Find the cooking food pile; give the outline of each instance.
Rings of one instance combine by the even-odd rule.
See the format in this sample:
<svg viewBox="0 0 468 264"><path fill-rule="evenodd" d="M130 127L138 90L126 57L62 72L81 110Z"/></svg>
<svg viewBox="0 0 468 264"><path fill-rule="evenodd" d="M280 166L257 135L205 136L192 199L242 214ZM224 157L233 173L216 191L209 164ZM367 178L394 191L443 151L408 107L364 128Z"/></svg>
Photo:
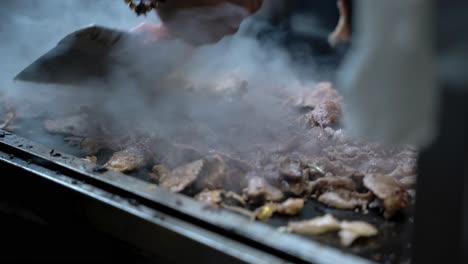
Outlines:
<svg viewBox="0 0 468 264"><path fill-rule="evenodd" d="M288 118L280 119L287 128L282 131L280 136L263 135L263 140L257 140L253 134L252 142L233 144L229 139L242 132L243 124L250 124L249 115L243 115L243 120L220 127L216 127L217 122L202 119L177 119L185 125L177 127L177 132L172 136L146 132L142 133L134 127L136 133L119 132L89 109L83 108L74 115L44 121L44 127L49 133L62 135L68 144L79 147L84 154L82 158L96 164L96 171L113 170L142 178L170 191L189 195L211 207L219 207L236 212L253 220L267 220L276 215L291 216L300 215L305 203L314 200L329 207L344 210L352 210L366 215L370 210L381 212L382 216L389 219L399 214L412 204L414 193L416 152L409 146L391 147L357 141L347 137L339 122L342 115L342 98L330 83L324 82L303 90L295 96L285 97L283 106ZM379 232L373 225L360 221L339 220L329 214L311 220L296 222L292 221L279 231L316 235L329 232L338 232L342 245L350 246L357 237L375 236ZM6 114L5 123L11 126L9 118L12 114ZM220 139L213 142L203 138L213 138ZM249 85L242 81L241 86L245 89ZM101 154L112 152L108 156Z"/></svg>

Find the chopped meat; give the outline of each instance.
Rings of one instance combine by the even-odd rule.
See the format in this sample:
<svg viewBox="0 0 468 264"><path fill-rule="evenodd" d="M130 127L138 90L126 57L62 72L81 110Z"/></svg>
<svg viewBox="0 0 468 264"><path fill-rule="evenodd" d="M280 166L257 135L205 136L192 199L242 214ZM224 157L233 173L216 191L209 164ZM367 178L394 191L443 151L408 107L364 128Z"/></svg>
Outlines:
<svg viewBox="0 0 468 264"><path fill-rule="evenodd" d="M352 191L345 189L339 189L332 191L328 191L322 194L318 197L318 201L332 207L339 209L350 209L361 208L364 210L371 201L373 197L372 193L360 193Z"/></svg>
<svg viewBox="0 0 468 264"><path fill-rule="evenodd" d="M194 197L195 199L205 203L209 204L213 206L218 206L223 200L222 192L223 194L224 190L223 190L205 190L198 194Z"/></svg>
<svg viewBox="0 0 468 264"><path fill-rule="evenodd" d="M246 202L244 198L240 195L234 192L230 191L225 191L223 194L223 203L224 205L245 206L246 204Z"/></svg>
<svg viewBox="0 0 468 264"><path fill-rule="evenodd" d="M160 181L160 186L173 192L180 192L184 190L189 186L195 182L204 166L204 160L198 160L175 169L171 172L170 176L165 178Z"/></svg>
<svg viewBox="0 0 468 264"><path fill-rule="evenodd" d="M284 177L286 180L291 181L301 181L303 178L303 172L302 170L303 166L300 160L296 160L288 158L285 158L280 161L279 168L280 176Z"/></svg>
<svg viewBox="0 0 468 264"><path fill-rule="evenodd" d="M384 217L387 218L392 217L395 213L408 206L410 201L409 195L399 181L389 176L381 175L366 175L363 181L366 188L373 192L374 195L383 200L384 210L385 208Z"/></svg>
<svg viewBox="0 0 468 264"><path fill-rule="evenodd" d="M298 214L303 208L304 206L304 199L296 199L290 198L285 201L277 206L277 212L282 213L280 214L294 215Z"/></svg>
<svg viewBox="0 0 468 264"><path fill-rule="evenodd" d="M339 159L339 156L332 155L331 154L329 158L323 157L317 159L312 163L316 166L317 166L322 169L323 172L327 175L345 177L347 178L358 172L359 172L359 170L351 167L346 164Z"/></svg>
<svg viewBox="0 0 468 264"><path fill-rule="evenodd" d="M281 180L280 183L280 190L284 193L288 195L299 196L303 194L304 192L308 190L308 186L309 186L307 181L291 182L292 181Z"/></svg>
<svg viewBox="0 0 468 264"><path fill-rule="evenodd" d="M232 191L241 193L243 189L247 187L248 181L246 176L248 172L253 170L253 166L247 162L243 160L235 158L229 155L224 153L216 152L215 156L216 155L220 156L224 160L226 167L225 175L223 184L223 188L227 190L231 190Z"/></svg>
<svg viewBox="0 0 468 264"><path fill-rule="evenodd" d="M349 6L349 0L338 0L337 5L339 12L339 18L338 23L334 31L330 34L328 38L329 44L334 48L338 43L343 42L349 41L351 37L351 26Z"/></svg>
<svg viewBox="0 0 468 264"><path fill-rule="evenodd" d="M304 206L304 199L298 199L290 198L282 203L268 203L261 207L256 210L255 211L256 218L260 220L267 220L272 217L274 213L277 213L287 215L296 215L300 213Z"/></svg>
<svg viewBox="0 0 468 264"><path fill-rule="evenodd" d="M321 103L311 112L311 118L312 116L314 122L320 126L323 127L331 126L335 124L339 119L341 115L341 107L339 103L334 101L325 101Z"/></svg>
<svg viewBox="0 0 468 264"><path fill-rule="evenodd" d="M121 151L114 153L108 162L104 166L110 169L121 172L128 172L133 171L142 167L145 166L149 159L145 146L141 145L133 145L128 147Z"/></svg>
<svg viewBox="0 0 468 264"><path fill-rule="evenodd" d="M378 234L377 228L370 224L365 222L359 221L354 221L348 222L343 220L340 225L339 237L342 245L348 248L354 241L360 237L370 237L374 236Z"/></svg>
<svg viewBox="0 0 468 264"><path fill-rule="evenodd" d="M330 232L334 232L340 230L340 222L335 218L331 215L327 214L320 217L316 217L310 220L295 222L290 222L286 228L281 228L280 230L284 231L297 233L307 235L318 235Z"/></svg>
<svg viewBox="0 0 468 264"><path fill-rule="evenodd" d="M342 245L347 247L351 245L354 241L360 237L370 237L378 234L377 228L368 223L360 221L343 221L341 222L331 215L327 214L323 216L314 218L310 220L297 222L290 222L287 227L283 227L278 230L283 231L307 235L318 235L326 233L339 231L339 235Z"/></svg>
<svg viewBox="0 0 468 264"><path fill-rule="evenodd" d="M279 164L279 175L281 178L279 182L279 186L281 190L286 194L291 194L295 196L300 196L306 189L307 191L308 183L309 171L306 167L301 160L297 159L285 158L281 158ZM275 178L274 174L272 174L272 178Z"/></svg>
<svg viewBox="0 0 468 264"><path fill-rule="evenodd" d="M85 160L92 163L97 163L97 161L98 161L96 156L87 156L83 159Z"/></svg>
<svg viewBox="0 0 468 264"><path fill-rule="evenodd" d="M204 158L204 166L199 178L197 180L197 186L202 187L202 189L218 189L223 187L224 180L226 176L226 165L223 159L218 155L212 155Z"/></svg>
<svg viewBox="0 0 468 264"><path fill-rule="evenodd" d="M195 199L210 205L214 207L221 207L230 211L240 214L249 218L250 219L254 219L254 213L248 210L243 208L246 204L244 199L239 195L235 193L230 191L220 190L204 190L195 196Z"/></svg>
<svg viewBox="0 0 468 264"><path fill-rule="evenodd" d="M217 190L208 190L206 189L201 192L195 196L195 199L214 206L219 206L223 207L228 206L228 207L233 206L245 206L246 204L245 200L239 195L233 192L219 189Z"/></svg>
<svg viewBox="0 0 468 264"><path fill-rule="evenodd" d="M249 179L248 186L243 190L244 194L248 199L249 201L253 203L269 201L277 201L281 200L285 197L282 192L273 186L268 183L265 179L258 177L254 177Z"/></svg>
<svg viewBox="0 0 468 264"><path fill-rule="evenodd" d="M311 182L309 185L309 192L312 194L319 195L326 192L333 191L339 189L343 189L353 191L356 189L356 185L353 181L352 179L341 177L323 177L325 178L320 178L315 181Z"/></svg>
<svg viewBox="0 0 468 264"><path fill-rule="evenodd" d="M87 114L81 114L58 119L52 120L46 120L44 124L47 131L54 134L60 134L76 136L82 137L86 137L89 133L89 119Z"/></svg>
<svg viewBox="0 0 468 264"><path fill-rule="evenodd" d="M171 172L166 166L159 164L161 165L157 165L153 166L152 171L153 172L149 174L148 177L151 181L158 182L164 181L167 178L171 176Z"/></svg>
<svg viewBox="0 0 468 264"><path fill-rule="evenodd" d="M81 150L88 154L89 155L93 155L97 154L100 150L105 148L105 147L103 143L91 138L87 137L87 138L82 139L79 144Z"/></svg>
<svg viewBox="0 0 468 264"><path fill-rule="evenodd" d="M297 98L292 99L294 105L300 108L307 109L313 109L317 107L321 103L326 101L341 102L342 98L337 91L333 87L331 83L327 82L323 82L316 85L313 90L307 90L301 95Z"/></svg>

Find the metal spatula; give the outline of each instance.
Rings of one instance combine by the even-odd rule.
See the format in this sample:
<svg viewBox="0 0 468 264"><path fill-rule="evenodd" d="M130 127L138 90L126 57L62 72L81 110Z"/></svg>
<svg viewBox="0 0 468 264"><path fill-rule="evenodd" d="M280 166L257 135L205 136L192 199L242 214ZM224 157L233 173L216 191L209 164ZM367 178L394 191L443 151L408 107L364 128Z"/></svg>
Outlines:
<svg viewBox="0 0 468 264"><path fill-rule="evenodd" d="M18 74L15 78L15 80L43 83L79 85L90 81L106 79L111 72L110 65L114 65L121 62L118 61L119 56L114 56L122 43L131 39L135 39L135 35L126 32L94 25L76 31L68 35L64 38L51 50L42 56Z"/></svg>

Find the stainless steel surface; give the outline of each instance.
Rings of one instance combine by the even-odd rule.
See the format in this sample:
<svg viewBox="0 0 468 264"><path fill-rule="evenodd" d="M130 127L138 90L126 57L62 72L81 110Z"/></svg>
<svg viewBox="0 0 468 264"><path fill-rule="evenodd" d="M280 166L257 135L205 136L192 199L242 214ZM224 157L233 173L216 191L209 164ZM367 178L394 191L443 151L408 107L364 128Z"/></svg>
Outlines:
<svg viewBox="0 0 468 264"><path fill-rule="evenodd" d="M103 202L111 204L154 224L170 229L178 233L232 255L241 254L244 261L256 263L266 255L271 255L272 264L278 259L284 259L294 262L321 263L371 263L366 260L299 236L277 232L274 228L261 223L251 221L243 217L224 210L212 210L200 203L188 197L163 190L157 186L125 175L110 171L96 172L96 165L75 157L65 154L56 152L25 139L9 133L1 133L0 138L0 161L18 167L26 171L38 171L45 170L40 176L80 192L86 192L87 195ZM162 222L154 215L155 211L160 212L164 215L164 219L171 219ZM246 254L244 247L249 248ZM123 200L117 197L122 196Z"/></svg>

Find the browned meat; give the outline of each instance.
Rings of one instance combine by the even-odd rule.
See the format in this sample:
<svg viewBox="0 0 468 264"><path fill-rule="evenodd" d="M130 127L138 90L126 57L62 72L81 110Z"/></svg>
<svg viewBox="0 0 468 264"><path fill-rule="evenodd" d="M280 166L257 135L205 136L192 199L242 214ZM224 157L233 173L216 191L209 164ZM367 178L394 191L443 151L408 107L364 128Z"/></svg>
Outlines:
<svg viewBox="0 0 468 264"><path fill-rule="evenodd" d="M199 178L198 177L196 185L204 189L209 189L211 190L216 189L223 188L223 184L226 176L226 165L223 159L218 155L212 155L204 158L204 166Z"/></svg>
<svg viewBox="0 0 468 264"><path fill-rule="evenodd" d="M160 186L173 192L180 192L184 190L195 182L198 177L204 166L204 160L199 160L193 162L177 168L173 170L169 176L165 178L160 180Z"/></svg>
<svg viewBox="0 0 468 264"><path fill-rule="evenodd" d="M195 199L213 206L217 206L222 203L223 199L223 195L224 190L205 190L198 194L194 197Z"/></svg>
<svg viewBox="0 0 468 264"><path fill-rule="evenodd" d="M330 155L329 159L326 157L322 157L315 160L313 164L320 169L325 173L325 175L331 176L335 176L344 177L348 178L360 171L359 170L347 165L336 157Z"/></svg>
<svg viewBox="0 0 468 264"><path fill-rule="evenodd" d="M351 245L354 241L360 237L370 237L378 234L378 230L372 225L368 223L360 221L343 221L341 222L331 215L327 214L323 216L314 218L310 220L297 222L290 222L287 227L280 228L280 231L292 232L307 235L318 235L326 233L339 231L339 235L342 245L347 247Z"/></svg>
<svg viewBox="0 0 468 264"><path fill-rule="evenodd" d="M258 177L253 177L249 180L247 188L244 189L243 193L251 203L254 203L270 201L277 201L281 200L285 197L282 192L273 186L268 183L265 179Z"/></svg>
<svg viewBox="0 0 468 264"><path fill-rule="evenodd" d="M285 201L277 206L277 212L283 214L291 215L295 215L299 213L303 208L304 206L304 199L290 198Z"/></svg>
<svg viewBox="0 0 468 264"><path fill-rule="evenodd" d="M377 228L370 224L365 222L359 221L354 221L348 222L343 220L340 225L339 237L342 245L348 247L357 239L361 237L370 237L374 236L378 234Z"/></svg>
<svg viewBox="0 0 468 264"><path fill-rule="evenodd" d="M335 47L338 43L343 42L349 41L349 40L351 36L351 23L349 14L350 14L349 8L349 4L348 0L339 0L337 1L337 5L339 12L339 20L337 25L334 31L330 34L328 39L329 43L332 47Z"/></svg>
<svg viewBox="0 0 468 264"><path fill-rule="evenodd" d="M372 191L374 195L383 200L384 210L385 208L384 217L387 218L392 217L395 213L408 206L409 206L410 198L407 192L398 180L389 176L381 175L366 175L363 182L364 182L365 187Z"/></svg>
<svg viewBox="0 0 468 264"><path fill-rule="evenodd" d="M300 108L313 109L319 106L319 104L326 101L341 102L342 98L334 88L332 84L328 82L323 82L316 85L313 90L307 90L301 95L297 98L292 99L294 105Z"/></svg>
<svg viewBox="0 0 468 264"><path fill-rule="evenodd" d="M338 189L333 191L328 191L322 194L318 197L318 201L332 207L339 209L351 209L360 208L364 210L371 201L372 201L373 197L372 193L360 193L352 191L345 189Z"/></svg>
<svg viewBox="0 0 468 264"><path fill-rule="evenodd" d="M305 192L308 190L308 181L292 182L284 180L280 180L280 189L284 194L289 195L296 196L300 196Z"/></svg>
<svg viewBox="0 0 468 264"><path fill-rule="evenodd" d="M105 142L101 141L88 137L83 139L79 142L79 146L81 150L89 155L96 155L100 150L105 149L110 147L107 146L111 146L113 145L111 144L106 144ZM114 145L112 146L117 147L118 146Z"/></svg>
<svg viewBox="0 0 468 264"><path fill-rule="evenodd" d="M288 195L300 196L303 192L307 190L310 170L301 160L297 159L285 158L280 158L279 163L278 169L280 178L279 185L281 191ZM274 180L276 180L278 173L275 173L275 171L272 171L270 177Z"/></svg>
<svg viewBox="0 0 468 264"><path fill-rule="evenodd" d="M104 166L110 169L121 172L130 172L145 166L150 159L146 147L140 144L136 144L138 145L133 145L128 147L121 151L114 153L108 162Z"/></svg>
<svg viewBox="0 0 468 264"><path fill-rule="evenodd" d="M148 178L152 181L156 182L160 182L167 178L171 176L171 172L166 166L162 165L154 165L152 169L152 173L148 174Z"/></svg>
<svg viewBox="0 0 468 264"><path fill-rule="evenodd" d="M302 164L300 160L295 160L288 158L284 158L280 161L279 168L280 176L284 178L289 181L301 181L303 178L303 170L304 166Z"/></svg>
<svg viewBox="0 0 468 264"><path fill-rule="evenodd" d="M290 198L282 203L268 203L261 207L255 210L255 215L257 219L262 220L267 220L272 217L274 213L277 213L287 215L296 215L300 213L304 206L304 199L296 199Z"/></svg>
<svg viewBox="0 0 468 264"><path fill-rule="evenodd" d="M353 191L356 189L356 185L353 181L353 180L349 178L339 177L323 177L325 178L320 178L315 181L311 182L309 185L309 192L312 194L316 195L320 195L327 192L332 192L335 190L342 190L342 189L346 190Z"/></svg>
<svg viewBox="0 0 468 264"><path fill-rule="evenodd" d="M245 200L239 195L233 192L219 189L217 190L206 190L206 189L201 192L195 196L195 199L209 204L215 206L222 206L220 207L229 206L245 206L246 204Z"/></svg>
<svg viewBox="0 0 468 264"><path fill-rule="evenodd" d="M86 137L89 133L89 119L87 114L79 114L77 115L71 116L63 118L52 120L46 120L44 124L47 131L54 134L60 134L76 136L81 137Z"/></svg>
<svg viewBox="0 0 468 264"><path fill-rule="evenodd" d="M96 156L92 155L94 156L87 156L83 159L85 160L92 163L97 163L97 161L98 161Z"/></svg>
<svg viewBox="0 0 468 264"><path fill-rule="evenodd" d="M340 230L340 222L335 218L331 215L327 214L320 217L316 217L310 220L295 222L290 222L287 227L280 228L280 231L292 232L300 234L309 235L318 235L330 232L334 232Z"/></svg>
<svg viewBox="0 0 468 264"><path fill-rule="evenodd" d="M315 123L322 127L332 126L333 125L338 121L341 116L341 107L339 103L334 101L324 101L319 104L311 113L312 118Z"/></svg>

